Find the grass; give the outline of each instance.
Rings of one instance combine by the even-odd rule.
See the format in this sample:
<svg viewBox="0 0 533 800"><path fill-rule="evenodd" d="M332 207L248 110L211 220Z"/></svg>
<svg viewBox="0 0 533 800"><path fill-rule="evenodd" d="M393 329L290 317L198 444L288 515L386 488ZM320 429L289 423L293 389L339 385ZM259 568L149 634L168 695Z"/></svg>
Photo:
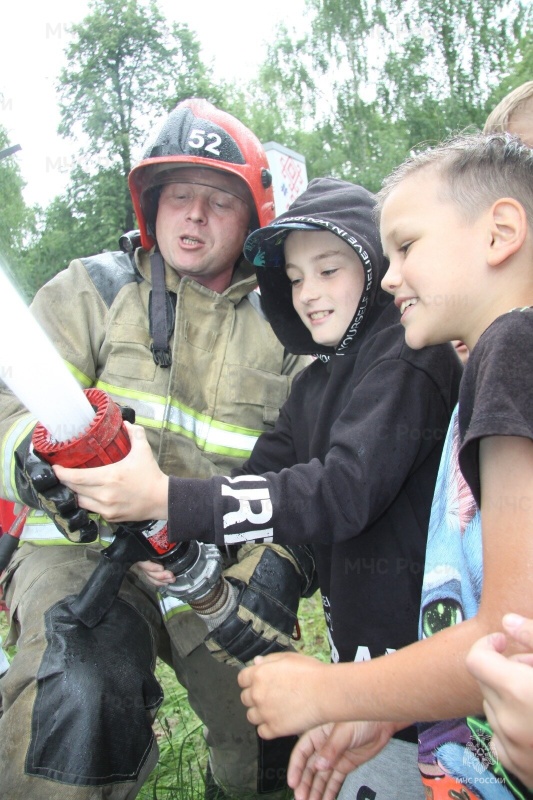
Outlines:
<svg viewBox="0 0 533 800"><path fill-rule="evenodd" d="M204 796L204 777L207 760L207 748L204 741L201 722L189 706L186 692L177 681L170 667L158 660L156 675L164 690L165 699L158 713L154 728L160 751L158 764L138 796L139 800L201 800ZM301 640L295 643L296 648L325 661L329 661L329 650L325 630L325 625L319 592L311 598L302 600L299 613ZM5 639L8 629L6 615L0 612L0 638ZM7 655L13 655L12 649Z"/></svg>

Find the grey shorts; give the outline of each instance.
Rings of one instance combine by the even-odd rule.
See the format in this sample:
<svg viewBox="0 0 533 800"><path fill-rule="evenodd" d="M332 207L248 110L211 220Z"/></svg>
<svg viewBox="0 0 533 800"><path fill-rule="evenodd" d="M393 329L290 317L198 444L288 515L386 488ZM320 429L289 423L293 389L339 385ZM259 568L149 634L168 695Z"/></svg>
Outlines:
<svg viewBox="0 0 533 800"><path fill-rule="evenodd" d="M348 775L338 796L338 800L424 800L425 794L418 767L418 745L393 738L388 744L376 757L359 767Z"/></svg>

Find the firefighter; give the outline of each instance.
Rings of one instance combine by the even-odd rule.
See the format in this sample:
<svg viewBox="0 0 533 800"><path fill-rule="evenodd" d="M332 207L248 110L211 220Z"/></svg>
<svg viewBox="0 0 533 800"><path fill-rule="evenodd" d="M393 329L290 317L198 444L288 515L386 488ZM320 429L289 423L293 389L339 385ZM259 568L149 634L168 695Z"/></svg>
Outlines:
<svg viewBox="0 0 533 800"><path fill-rule="evenodd" d="M241 466L260 433L273 427L294 376L308 361L285 352L262 314L254 270L243 258L242 246L249 231L269 223L274 215L272 185L265 153L256 137L238 120L203 100L191 99L178 104L155 133L128 179L140 231L140 243L127 236L123 251L76 259L37 293L31 309L82 387L99 387L121 405L133 408L163 471L181 477L206 478ZM240 703L236 667L243 653L219 651L216 661L204 640L210 635L204 622L178 599L158 594L139 569L130 570L111 609L94 629L85 628L73 616L67 603L87 582L112 531L104 522L35 489L26 467L35 420L7 389L0 391L0 495L31 507L20 545L2 579L11 618L10 643L17 644L17 653L1 682L3 713L0 723L0 796L15 800L133 800L157 761L158 751L151 724L163 697L153 673L157 654L171 665L205 727L209 753L205 797L281 796L285 787L285 769L293 739L261 744ZM257 653L277 640L288 647L300 595L314 591L314 565L308 549L250 544L224 554L225 574L236 586L238 602L229 625L250 635L239 613L242 604L252 609ZM269 595L268 580L276 584Z"/></svg>

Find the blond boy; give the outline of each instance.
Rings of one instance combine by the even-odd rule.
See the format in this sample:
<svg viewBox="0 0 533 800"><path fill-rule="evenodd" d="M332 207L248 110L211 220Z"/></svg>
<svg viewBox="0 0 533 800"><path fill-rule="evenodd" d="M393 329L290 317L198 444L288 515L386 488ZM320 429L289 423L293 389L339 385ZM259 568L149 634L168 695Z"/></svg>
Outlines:
<svg viewBox="0 0 533 800"><path fill-rule="evenodd" d="M500 101L487 118L484 128L484 134L509 132L520 137L529 147L533 147L533 81L528 81L513 90Z"/></svg>

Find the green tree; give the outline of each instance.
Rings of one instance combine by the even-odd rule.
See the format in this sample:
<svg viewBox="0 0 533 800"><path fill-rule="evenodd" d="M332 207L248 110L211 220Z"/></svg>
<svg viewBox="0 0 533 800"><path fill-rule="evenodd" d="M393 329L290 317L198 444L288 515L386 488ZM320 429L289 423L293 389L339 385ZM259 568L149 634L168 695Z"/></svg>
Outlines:
<svg viewBox="0 0 533 800"><path fill-rule="evenodd" d="M0 192L2 199L2 212L0 216L0 241L2 248L12 253L22 249L25 231L28 220L28 214L22 193L25 184L21 176L15 153L8 155L7 151L0 161ZM0 151L5 152L12 146L4 129L0 127Z"/></svg>
<svg viewBox="0 0 533 800"><path fill-rule="evenodd" d="M508 73L493 91L487 100L486 109L486 115L512 90L531 80L533 75L533 37L530 31L518 39L513 63Z"/></svg>
<svg viewBox="0 0 533 800"><path fill-rule="evenodd" d="M422 141L434 141L460 129L482 126L486 115L487 100L494 88L510 68L516 56L517 41L521 33L529 30L532 19L530 8L519 0L447 0L441 3L418 0L406 5L396 0L388 0L385 35L394 39L394 47L383 38L384 48L387 54L383 72L378 85L380 108L385 115L405 120L410 148Z"/></svg>
<svg viewBox="0 0 533 800"><path fill-rule="evenodd" d="M200 56L200 46L194 33L185 25L168 25L153 0L92 0L84 20L70 29L71 39L65 51L67 63L60 75L58 87L61 113L60 134L81 143L77 162L71 172L68 189L45 209L40 209L26 255L27 267L32 293L75 257L116 249L121 233L136 226L127 180L131 168L150 132L179 99L196 95L210 97L216 102L224 95L225 90L212 84Z"/></svg>
<svg viewBox="0 0 533 800"><path fill-rule="evenodd" d="M17 160L17 154L14 153L0 160L0 195L2 199L2 212L0 216L0 251L4 265L10 273L10 277L27 298L31 295L30 282L26 273L26 265L24 259L25 249L28 239L33 231L35 218L35 209L27 207L23 195L24 183ZM14 145L8 139L5 129L0 126L0 151L4 151Z"/></svg>
<svg viewBox="0 0 533 800"><path fill-rule="evenodd" d="M418 143L437 140L455 130L483 124L488 96L516 60L517 42L531 32L531 8L519 0L406 0L307 0L308 34L298 39L281 27L251 92L256 102L284 121L285 140L306 141L310 150L301 150L307 157L309 175L330 174L356 181L377 190L383 177Z"/></svg>
<svg viewBox="0 0 533 800"><path fill-rule="evenodd" d="M65 199L57 196L45 209L38 207L36 211L35 229L26 249L24 262L25 266L24 272L25 292L29 298L33 297L37 290L62 269L66 267L72 255L72 251L68 254L70 243L75 240L77 227L76 222Z"/></svg>
<svg viewBox="0 0 533 800"><path fill-rule="evenodd" d="M59 271L67 267L72 258L88 256L100 251L117 249L119 234L116 222L116 209L117 187L121 186L122 176L118 166L101 169L93 175L77 165L71 173L69 185L64 195L54 199L47 208L39 211L37 225L40 232L28 250L27 263L27 279L33 293Z"/></svg>
<svg viewBox="0 0 533 800"><path fill-rule="evenodd" d="M176 97L189 95L208 83L205 69L200 58L200 46L194 34L184 25L168 25L154 0L146 3L135 0L92 0L89 16L71 29L72 40L66 50L67 65L61 72L59 83L61 122L59 130L64 136L76 137L84 142L80 155L88 170L105 169L107 177L116 176L113 217L117 234L133 227L134 217L126 180L133 164L133 154L157 119L167 110ZM75 173L74 180L78 186L79 173ZM105 180L106 192L110 187L109 180Z"/></svg>

